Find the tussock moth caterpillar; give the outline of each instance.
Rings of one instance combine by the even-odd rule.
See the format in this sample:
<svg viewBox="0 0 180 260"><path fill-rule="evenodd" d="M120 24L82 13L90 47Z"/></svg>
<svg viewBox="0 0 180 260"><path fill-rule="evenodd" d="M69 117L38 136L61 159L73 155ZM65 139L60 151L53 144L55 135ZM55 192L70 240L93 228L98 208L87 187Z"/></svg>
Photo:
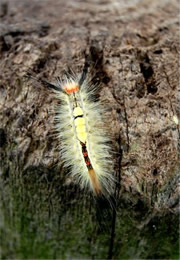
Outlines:
<svg viewBox="0 0 180 260"><path fill-rule="evenodd" d="M56 110L55 125L57 133L57 138L61 141L59 146L65 167L69 168L74 181L79 183L80 187L91 190L95 196L104 195L105 197L109 197L113 194L114 180L112 173L112 166L111 149L109 144L110 140L104 126L103 117L105 110L100 102L96 100L97 89L98 87L93 85L87 77L87 64L85 64L82 75L77 77L73 76L66 77L66 81L62 81L58 78L57 84L52 84L44 80L38 80L44 85L53 90L57 98L60 102Z"/></svg>

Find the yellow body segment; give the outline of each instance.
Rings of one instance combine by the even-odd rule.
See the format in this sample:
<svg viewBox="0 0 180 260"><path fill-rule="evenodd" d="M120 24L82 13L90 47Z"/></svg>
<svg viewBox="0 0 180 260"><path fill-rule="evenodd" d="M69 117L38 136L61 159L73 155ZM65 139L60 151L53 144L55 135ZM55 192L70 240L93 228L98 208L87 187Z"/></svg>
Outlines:
<svg viewBox="0 0 180 260"><path fill-rule="evenodd" d="M85 119L82 117L77 117L79 116L83 116L83 110L79 107L75 107L73 111L73 116L78 118L76 118L75 117L74 122L76 129L76 133L78 138L82 143L86 143L87 138L87 134L85 124Z"/></svg>
<svg viewBox="0 0 180 260"><path fill-rule="evenodd" d="M78 107L75 107L73 111L73 116L75 117L83 115L83 111L82 108Z"/></svg>
<svg viewBox="0 0 180 260"><path fill-rule="evenodd" d="M82 116L82 118L76 118L75 121L75 126L77 127L85 125L85 120Z"/></svg>
<svg viewBox="0 0 180 260"><path fill-rule="evenodd" d="M79 140L83 143L86 143L87 137L87 133L85 133L79 132L78 134L77 132L77 136Z"/></svg>
<svg viewBox="0 0 180 260"><path fill-rule="evenodd" d="M76 132L79 133L86 133L86 130L85 125L81 125L76 127Z"/></svg>

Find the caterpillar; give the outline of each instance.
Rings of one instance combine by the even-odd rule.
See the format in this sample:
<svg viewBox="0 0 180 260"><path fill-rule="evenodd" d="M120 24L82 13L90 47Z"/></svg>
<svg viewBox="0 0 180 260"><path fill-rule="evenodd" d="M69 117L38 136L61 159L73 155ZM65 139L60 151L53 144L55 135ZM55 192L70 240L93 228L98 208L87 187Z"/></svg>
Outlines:
<svg viewBox="0 0 180 260"><path fill-rule="evenodd" d="M55 128L57 133L57 137L60 142L59 147L62 157L64 163L64 167L68 168L72 177L74 182L76 182L84 189L88 189L96 196L102 196L109 197L112 195L114 186L114 178L112 174L112 161L110 142L111 141L103 121L103 117L105 110L100 101L96 97L98 86L93 85L90 78L87 77L87 66L85 66L81 75L79 76L72 76L66 77L65 81L61 81L59 77L55 85L44 80L38 80L44 85L53 90L57 99L60 101L56 109L55 124Z"/></svg>

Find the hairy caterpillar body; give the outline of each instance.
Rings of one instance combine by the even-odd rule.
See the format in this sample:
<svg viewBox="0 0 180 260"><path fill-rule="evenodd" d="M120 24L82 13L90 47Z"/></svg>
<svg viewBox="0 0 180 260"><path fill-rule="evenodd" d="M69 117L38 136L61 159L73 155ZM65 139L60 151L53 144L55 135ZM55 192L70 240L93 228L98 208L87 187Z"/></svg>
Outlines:
<svg viewBox="0 0 180 260"><path fill-rule="evenodd" d="M59 79L56 85L41 79L37 81L41 82L40 83L53 90L57 98L60 102L56 109L55 126L59 143L59 147L62 159L65 167L69 168L69 169L74 181L78 183L81 188L91 190L95 196L99 196L103 195L107 198L113 195L115 184L114 178L112 174L112 160L109 134L108 133L104 126L103 117L105 110L100 101L97 101L96 95L98 87L91 84L89 79L86 79L87 70L86 63L81 77L69 77L63 82ZM35 79L32 75L28 74L27 77Z"/></svg>
<svg viewBox="0 0 180 260"><path fill-rule="evenodd" d="M60 148L65 167L70 167L70 171L74 181L75 180L79 183L82 188L90 188L96 196L101 195L108 196L112 194L114 180L112 174L112 165L111 150L108 144L110 140L106 131L103 125L102 117L104 110L100 102L95 99L97 87L93 86L86 78L80 85L80 80L71 77L64 82L58 81L58 90L54 88L55 93L60 101L60 105L58 105L55 119L56 123L57 136L60 140Z"/></svg>

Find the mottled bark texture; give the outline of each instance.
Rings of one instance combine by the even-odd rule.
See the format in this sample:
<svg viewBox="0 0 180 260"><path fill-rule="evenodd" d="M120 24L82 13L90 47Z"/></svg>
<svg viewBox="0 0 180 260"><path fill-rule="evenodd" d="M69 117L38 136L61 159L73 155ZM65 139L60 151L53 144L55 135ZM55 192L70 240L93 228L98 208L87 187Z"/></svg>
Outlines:
<svg viewBox="0 0 180 260"><path fill-rule="evenodd" d="M90 49L94 80L100 84L100 97L108 109L108 122L114 141L115 150L120 153L114 156L117 166L115 170L121 174L120 179L121 188L120 199L136 204L142 201L155 212L165 212L169 211L177 213L178 209L179 139L180 132L179 125L173 121L173 116L180 117L180 98L178 90L178 84L179 18L178 20L179 4L177 0L169 1L138 0L128 1L123 0L89 1L41 1L15 0L1 2L0 19L1 19L0 30L0 144L1 174L5 177L11 175L30 176L34 174L39 174L39 178L45 173L56 177L64 174L62 163L58 150L58 142L53 136L54 123L52 110L58 102L51 91L34 81L24 77L29 70L38 78L42 78L52 82L58 76L63 78L65 72L72 70L76 73L81 73L86 55ZM66 184L74 182L67 179Z"/></svg>

